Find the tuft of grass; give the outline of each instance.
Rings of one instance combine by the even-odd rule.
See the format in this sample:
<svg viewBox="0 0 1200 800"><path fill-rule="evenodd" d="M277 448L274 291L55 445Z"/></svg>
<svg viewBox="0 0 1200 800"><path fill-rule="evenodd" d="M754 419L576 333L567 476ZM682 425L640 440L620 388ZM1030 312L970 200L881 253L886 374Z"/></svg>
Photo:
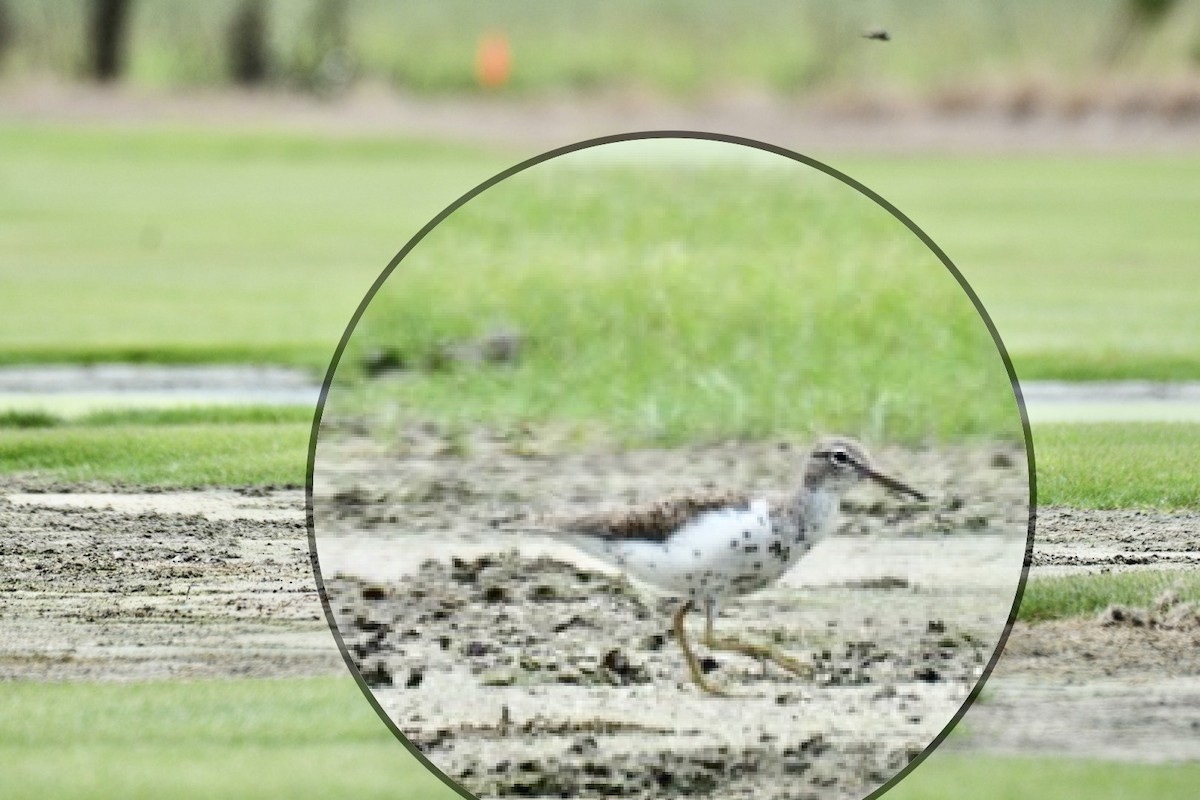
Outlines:
<svg viewBox="0 0 1200 800"><path fill-rule="evenodd" d="M662 141L615 146L605 153L586 153L529 169L489 189L452 214L405 257L366 310L338 374L335 391L354 391L354 365L366 351L392 347L410 363L425 363L448 343L472 342L499 328L519 330L528 344L516 365L456 364L417 371L381 390L408 410L446 420L472 419L509 426L529 420L582 425L598 422L627 442L675 442L839 430L875 438L913 441L975 434L1019 438L1019 421L1008 375L986 328L959 284L918 237L866 196L810 167L725 144Z"/></svg>
<svg viewBox="0 0 1200 800"><path fill-rule="evenodd" d="M48 412L37 410L9 410L0 412L0 429L7 428L27 429L32 428L51 428L62 424L66 421L60 416Z"/></svg>
<svg viewBox="0 0 1200 800"><path fill-rule="evenodd" d="M407 752L378 719L349 678L183 681L124 684L51 684L9 681L0 695L0 763L4 764L6 798L102 800L108 798L172 796L186 800L242 796L259 798L338 797L412 799L458 797Z"/></svg>
<svg viewBox="0 0 1200 800"><path fill-rule="evenodd" d="M160 486L276 484L303 485L310 424L298 422L245 422L235 425L195 423L177 424L121 424L101 422L95 425L66 425L45 429L24 430L18 429L0 430L0 468L6 473L31 473L67 482L102 481Z"/></svg>
<svg viewBox="0 0 1200 800"><path fill-rule="evenodd" d="M1180 571L1141 570L1117 573L1039 577L1028 580L1019 611L1020 620L1033 622L1096 614L1113 604L1144 608L1149 607L1168 589L1178 593L1182 601L1191 602L1200 600L1200 574Z"/></svg>
<svg viewBox="0 0 1200 800"><path fill-rule="evenodd" d="M1038 505L1066 505L1084 508L1117 508L1140 507L1167 508L1200 507L1200 486L1195 479L1195 454L1200 451L1200 423L1128 423L1040 424L1033 431L1037 461Z"/></svg>

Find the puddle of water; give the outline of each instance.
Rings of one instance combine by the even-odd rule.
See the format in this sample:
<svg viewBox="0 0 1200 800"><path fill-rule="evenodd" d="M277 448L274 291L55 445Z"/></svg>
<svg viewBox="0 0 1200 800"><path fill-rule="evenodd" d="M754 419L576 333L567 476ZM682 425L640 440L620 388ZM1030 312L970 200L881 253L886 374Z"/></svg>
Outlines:
<svg viewBox="0 0 1200 800"><path fill-rule="evenodd" d="M1056 422L1076 423L1095 422L1200 422L1200 381L1168 383L1130 380L1095 382L1032 381L1021 384L1028 414L1032 424Z"/></svg>
<svg viewBox="0 0 1200 800"><path fill-rule="evenodd" d="M289 367L241 365L156 365L103 364L82 366L70 365L18 366L0 368L0 411L44 411L72 418L97 410L167 408L185 406L229 405L295 405L313 408L319 399L320 386L307 371Z"/></svg>

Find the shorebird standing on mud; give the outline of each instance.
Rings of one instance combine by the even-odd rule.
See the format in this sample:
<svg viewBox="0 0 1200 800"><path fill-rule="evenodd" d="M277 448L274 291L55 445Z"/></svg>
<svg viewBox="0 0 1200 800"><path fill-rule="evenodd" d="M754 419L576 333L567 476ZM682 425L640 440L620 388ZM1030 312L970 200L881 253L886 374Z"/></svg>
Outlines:
<svg viewBox="0 0 1200 800"><path fill-rule="evenodd" d="M675 634L696 684L707 693L724 694L707 680L685 633L684 618L692 608L703 608L706 615L704 645L713 650L726 650L767 659L795 674L811 674L811 666L764 646L713 636L713 620L720 601L757 591L776 582L835 527L841 496L858 483L869 480L923 502L925 495L878 470L861 444L847 437L827 437L812 449L805 464L801 486L785 503L774 503L733 493L680 496L648 506L610 514L599 514L554 522L550 534L618 567L627 575L661 591L684 598L673 619Z"/></svg>

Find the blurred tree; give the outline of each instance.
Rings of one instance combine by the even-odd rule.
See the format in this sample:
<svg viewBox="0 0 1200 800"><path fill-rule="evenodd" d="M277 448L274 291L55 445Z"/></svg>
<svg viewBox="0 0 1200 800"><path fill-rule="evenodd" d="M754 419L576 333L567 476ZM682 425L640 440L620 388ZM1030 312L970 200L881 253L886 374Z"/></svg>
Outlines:
<svg viewBox="0 0 1200 800"><path fill-rule="evenodd" d="M269 67L269 56L267 46L267 11L266 0L242 0L230 22L227 37L227 48L230 77L236 84L247 86L261 83L266 79Z"/></svg>
<svg viewBox="0 0 1200 800"><path fill-rule="evenodd" d="M90 73L93 78L100 81L110 81L117 78L123 65L124 51L130 4L129 0L92 0L89 31Z"/></svg>
<svg viewBox="0 0 1200 800"><path fill-rule="evenodd" d="M13 33L14 25L5 0L0 0L0 69L3 68L7 52L13 40Z"/></svg>
<svg viewBox="0 0 1200 800"><path fill-rule="evenodd" d="M1120 7L1111 32L1101 54L1101 60L1107 66L1112 66L1125 57L1134 46L1147 38L1154 29L1159 26L1177 4L1177 0L1125 0Z"/></svg>

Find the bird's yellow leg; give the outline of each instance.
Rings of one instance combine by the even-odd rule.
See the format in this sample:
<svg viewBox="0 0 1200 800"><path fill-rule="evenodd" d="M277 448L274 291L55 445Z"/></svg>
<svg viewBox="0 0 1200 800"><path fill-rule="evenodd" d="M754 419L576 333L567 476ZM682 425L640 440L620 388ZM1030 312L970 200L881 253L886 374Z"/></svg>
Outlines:
<svg viewBox="0 0 1200 800"><path fill-rule="evenodd" d="M693 680L701 689L707 693L720 696L727 696L726 692L714 686L708 681L700 667L699 662L687 639L684 619L687 613L692 608L692 604L690 600L683 604L674 615L673 622L675 636L684 654Z"/></svg>
<svg viewBox="0 0 1200 800"><path fill-rule="evenodd" d="M805 678L813 678L815 671L813 665L782 653L773 647L744 642L731 638L717 638L712 633L711 618L706 628L705 645L711 650L735 652L755 658L767 660L792 673Z"/></svg>

